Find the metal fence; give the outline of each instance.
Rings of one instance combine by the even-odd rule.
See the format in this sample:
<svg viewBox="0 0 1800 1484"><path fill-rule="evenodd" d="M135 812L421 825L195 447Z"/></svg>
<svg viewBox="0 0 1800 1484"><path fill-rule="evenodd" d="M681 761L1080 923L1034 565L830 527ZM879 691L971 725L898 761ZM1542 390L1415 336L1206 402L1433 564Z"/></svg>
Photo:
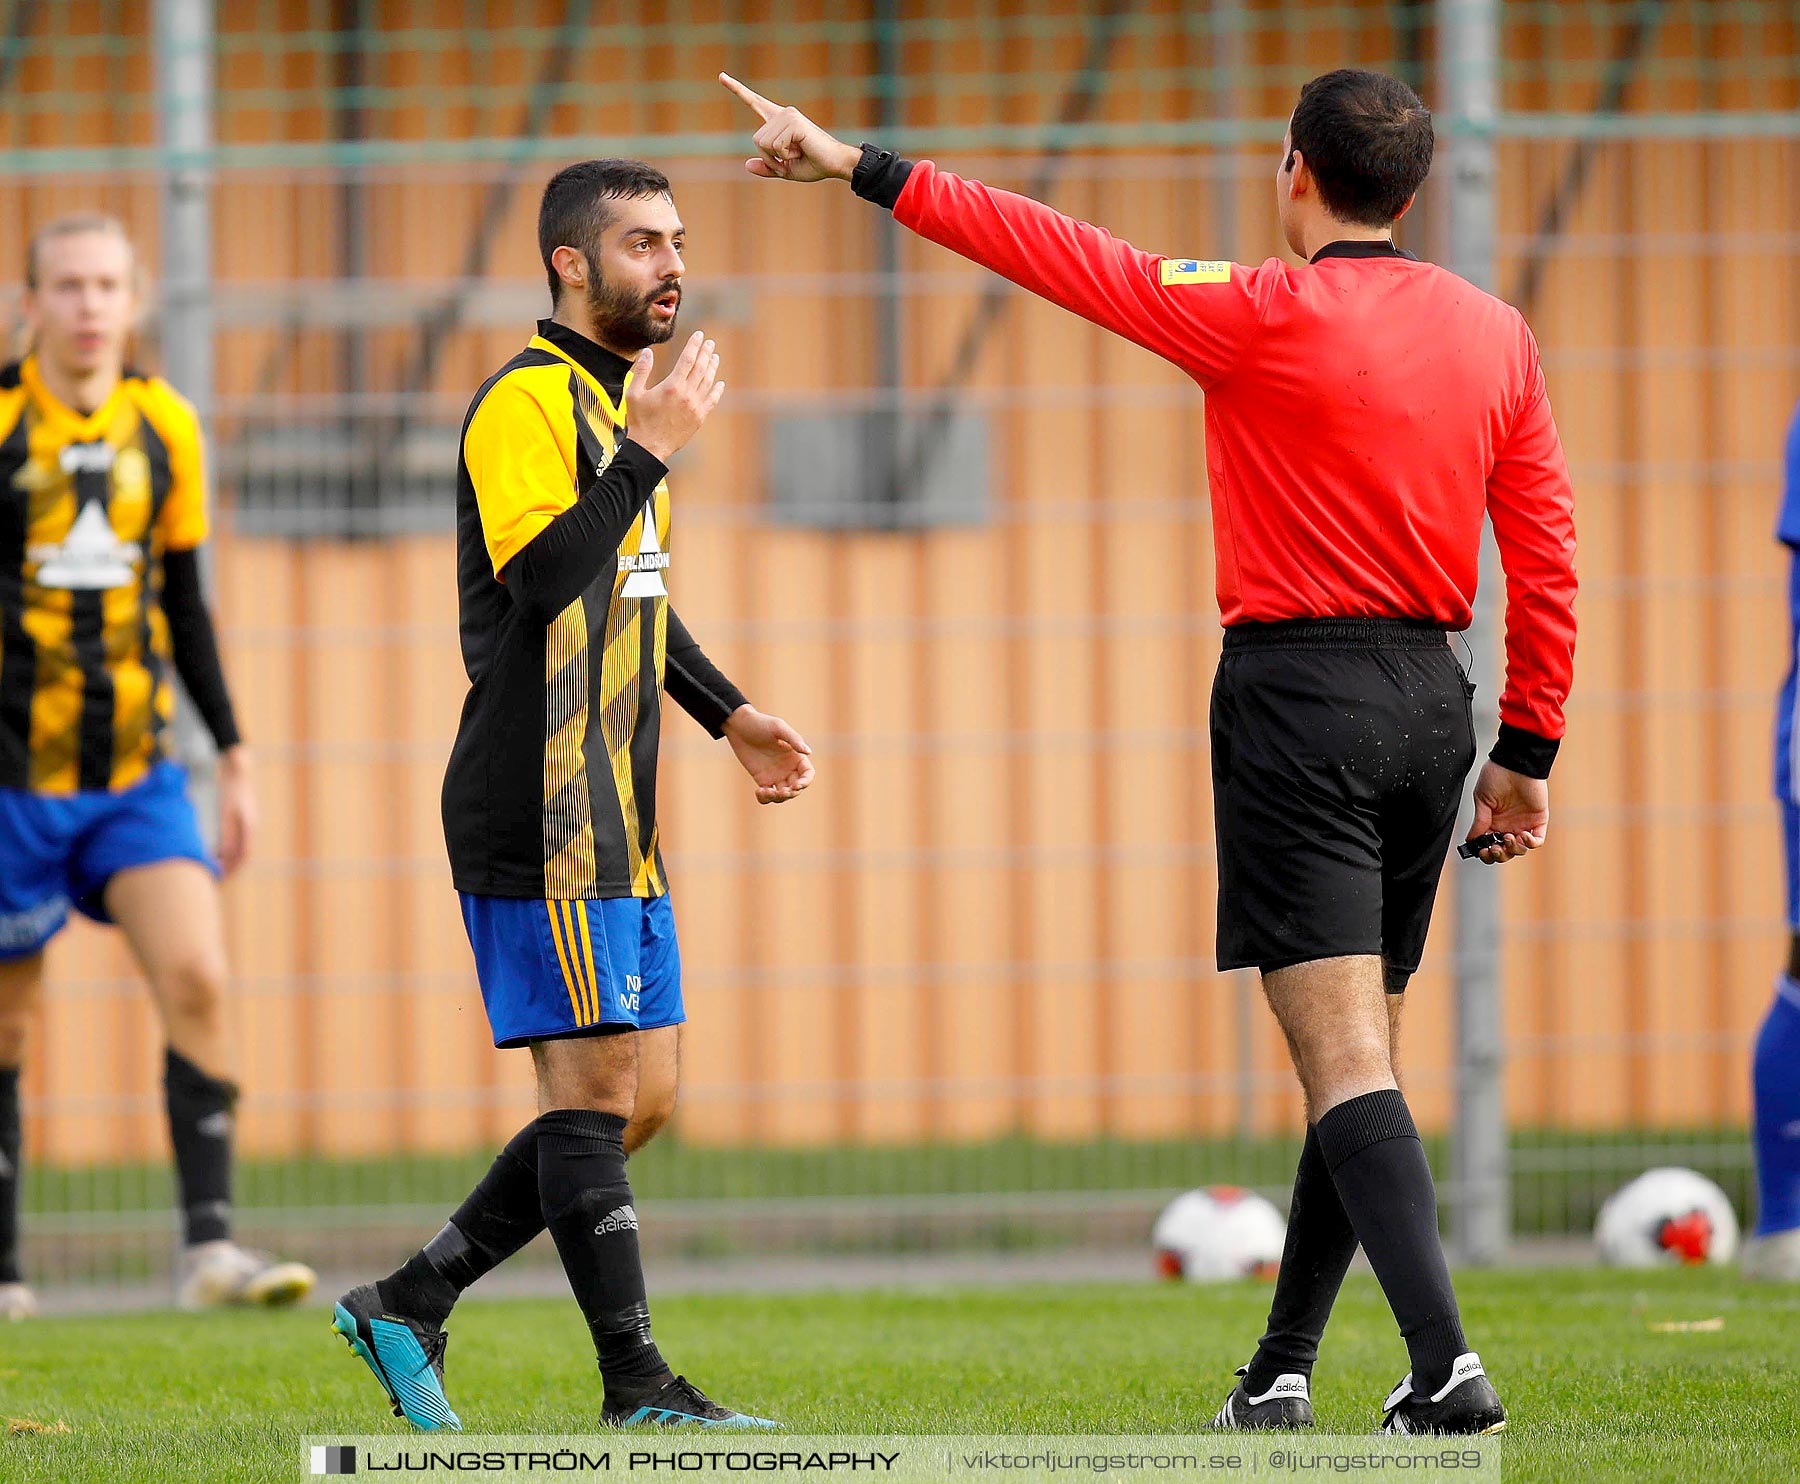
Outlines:
<svg viewBox="0 0 1800 1484"><path fill-rule="evenodd" d="M1245 977L1215 974L1205 703L1217 642L1198 392L1169 369L901 234L842 192L766 192L740 175L742 125L710 79L723 66L839 125L1039 196L1157 250L1256 260L1278 251L1266 178L1295 88L1332 64L1383 65L1415 80L1439 114L1441 162L1403 236L1523 306L1537 331L1578 486L1584 632L1551 850L1504 876L1453 876L1410 1012L1408 1094L1433 1142L1451 1222L1476 1257L1515 1236L1579 1234L1609 1189L1653 1162L1706 1168L1746 1207L1747 1043L1781 953L1766 723L1786 644L1780 559L1770 539L1781 428L1800 388L1800 26L1785 3L1093 4L650 5L351 3L0 5L0 261L52 212L97 203L128 218L163 289L149 349L209 410L222 530L215 565L228 666L261 766L267 825L256 862L228 888L244 1085L242 1215L248 1237L337 1269L384 1261L430 1230L532 1105L523 1058L490 1052L443 860L435 794L461 694L448 528L456 431L468 396L544 312L531 226L540 179L567 157L635 152L667 165L693 239L686 318L716 333L732 367L730 398L676 474L675 599L709 651L815 743L820 785L784 811L755 811L719 751L675 724L663 804L688 966L688 1090L674 1129L634 1163L654 1251L702 1254L1141 1241L1158 1204L1185 1186L1229 1180L1285 1199L1301 1120L1277 1032ZM61 942L27 1068L27 1268L47 1285L158 1279L172 1238L153 1015L117 943L78 927ZM878 511L845 480L794 493L822 440L884 409L926 426L951 410L959 451ZM1498 885L1494 951L1485 948L1484 897Z"/></svg>

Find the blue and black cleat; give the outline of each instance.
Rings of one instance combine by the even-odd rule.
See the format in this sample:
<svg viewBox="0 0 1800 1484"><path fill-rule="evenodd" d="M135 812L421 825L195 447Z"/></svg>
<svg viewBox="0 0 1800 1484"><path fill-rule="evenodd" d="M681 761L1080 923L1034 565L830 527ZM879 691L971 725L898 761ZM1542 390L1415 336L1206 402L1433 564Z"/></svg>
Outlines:
<svg viewBox="0 0 1800 1484"><path fill-rule="evenodd" d="M460 1420L450 1407L443 1386L446 1333L438 1326L385 1312L375 1284L350 1289L335 1305L332 1329L346 1339L352 1351L367 1364L385 1391L395 1414L425 1431L461 1431Z"/></svg>
<svg viewBox="0 0 1800 1484"><path fill-rule="evenodd" d="M676 1375L645 1396L625 1401L616 1401L609 1397L603 1407L601 1419L603 1425L615 1427L687 1427L739 1431L773 1431L782 1427L778 1422L737 1412L713 1402L684 1377Z"/></svg>

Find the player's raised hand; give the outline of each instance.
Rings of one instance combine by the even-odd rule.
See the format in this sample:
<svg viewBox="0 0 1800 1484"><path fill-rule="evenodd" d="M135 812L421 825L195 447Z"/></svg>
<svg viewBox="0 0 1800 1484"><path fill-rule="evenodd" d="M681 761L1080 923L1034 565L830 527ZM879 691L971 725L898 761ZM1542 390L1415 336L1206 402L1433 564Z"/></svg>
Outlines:
<svg viewBox="0 0 1800 1484"><path fill-rule="evenodd" d="M713 341L697 330L690 338L668 375L657 385L632 392L629 399L629 432L630 438L665 463L691 439L724 394L725 383L717 378L721 362ZM641 384L653 368L653 352L647 347L634 359L634 379Z"/></svg>
<svg viewBox="0 0 1800 1484"><path fill-rule="evenodd" d="M725 723L724 732L739 761L756 785L756 798L760 804L787 802L809 786L815 775L810 749L798 732L782 719L761 713L747 704L738 708Z"/></svg>
<svg viewBox="0 0 1800 1484"><path fill-rule="evenodd" d="M843 143L794 108L775 104L728 74L719 73L720 82L759 116L761 123L753 138L759 156L745 161L748 172L759 177L809 183L829 179L849 180L861 156L860 148Z"/></svg>
<svg viewBox="0 0 1800 1484"><path fill-rule="evenodd" d="M1504 836L1502 843L1480 851L1479 858L1489 864L1504 863L1544 844L1549 820L1549 797L1547 781L1515 773L1490 760L1482 766L1473 793L1473 819L1468 840L1493 832Z"/></svg>

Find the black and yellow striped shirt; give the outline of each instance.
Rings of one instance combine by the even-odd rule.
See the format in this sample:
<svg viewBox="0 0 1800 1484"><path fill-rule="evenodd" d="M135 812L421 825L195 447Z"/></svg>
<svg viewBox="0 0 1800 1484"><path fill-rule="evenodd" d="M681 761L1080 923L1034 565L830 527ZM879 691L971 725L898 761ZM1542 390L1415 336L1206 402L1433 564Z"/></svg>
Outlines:
<svg viewBox="0 0 1800 1484"><path fill-rule="evenodd" d="M161 602L164 555L197 549L207 534L202 441L195 412L165 381L128 371L102 405L86 416L65 405L45 386L34 357L0 370L0 785L56 794L128 788L162 755L162 730L172 711L170 630Z"/></svg>
<svg viewBox="0 0 1800 1484"><path fill-rule="evenodd" d="M545 321L526 347L480 389L465 420L458 471L458 580L462 650L470 685L443 790L443 812L453 878L459 890L486 895L567 900L665 894L655 810L661 696L671 617L664 577L670 561L670 498L662 462L625 437L627 362L560 325ZM565 578L539 578L532 558L556 543L572 547L586 562L572 591Z"/></svg>

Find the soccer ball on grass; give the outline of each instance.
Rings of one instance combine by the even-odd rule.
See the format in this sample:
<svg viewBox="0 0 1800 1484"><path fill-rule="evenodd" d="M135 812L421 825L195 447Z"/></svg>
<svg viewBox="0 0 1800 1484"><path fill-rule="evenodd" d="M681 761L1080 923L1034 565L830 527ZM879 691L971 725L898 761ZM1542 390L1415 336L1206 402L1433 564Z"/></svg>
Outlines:
<svg viewBox="0 0 1800 1484"><path fill-rule="evenodd" d="M1208 1282L1247 1277L1273 1278L1278 1268L1285 1236L1285 1220L1269 1201L1252 1192L1230 1186L1212 1186L1178 1195L1162 1212L1153 1228L1152 1241L1159 1273L1164 1279Z"/></svg>
<svg viewBox="0 0 1800 1484"><path fill-rule="evenodd" d="M1737 1250L1739 1230L1731 1202L1717 1184L1689 1168L1666 1167L1649 1170L1615 1192L1602 1207L1597 1218L1595 1238L1602 1264L1615 1267L1646 1268L1729 1264Z"/></svg>

